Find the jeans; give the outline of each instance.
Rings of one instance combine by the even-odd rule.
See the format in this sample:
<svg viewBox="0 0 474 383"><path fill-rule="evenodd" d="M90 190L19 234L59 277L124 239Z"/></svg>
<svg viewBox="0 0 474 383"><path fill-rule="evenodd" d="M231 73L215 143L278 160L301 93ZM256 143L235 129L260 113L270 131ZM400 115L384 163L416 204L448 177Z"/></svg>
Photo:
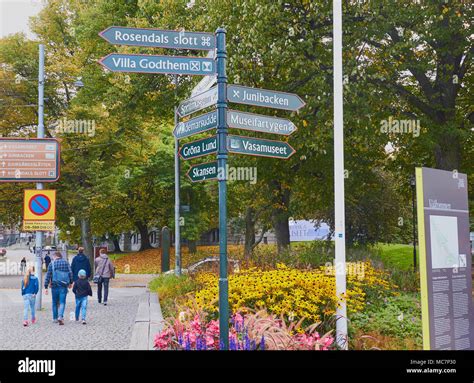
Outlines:
<svg viewBox="0 0 474 383"><path fill-rule="evenodd" d="M68 291L67 287L52 287L52 302L53 320L64 319L64 314L66 303L66 298ZM58 311L59 308L59 313Z"/></svg>
<svg viewBox="0 0 474 383"><path fill-rule="evenodd" d="M98 283L98 302L101 303L102 301L102 284L104 288L104 303L107 303L109 288L109 282L110 278L102 278L102 281Z"/></svg>
<svg viewBox="0 0 474 383"><path fill-rule="evenodd" d="M82 297L76 297L76 301L75 318L77 322L79 319L79 314L81 314L81 319L85 321L86 319L88 297L86 296Z"/></svg>
<svg viewBox="0 0 474 383"><path fill-rule="evenodd" d="M28 320L28 311L30 308L31 313L31 317L33 321L35 318L35 306L36 296L32 294L25 294L24 296L23 294L24 307L23 318L25 321Z"/></svg>

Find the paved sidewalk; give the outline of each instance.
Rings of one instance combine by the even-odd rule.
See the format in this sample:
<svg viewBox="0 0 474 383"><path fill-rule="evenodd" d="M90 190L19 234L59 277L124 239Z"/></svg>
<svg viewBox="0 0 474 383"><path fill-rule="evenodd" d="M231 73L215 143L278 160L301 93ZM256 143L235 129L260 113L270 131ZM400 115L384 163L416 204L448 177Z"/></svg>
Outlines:
<svg viewBox="0 0 474 383"><path fill-rule="evenodd" d="M0 350L44 350L48 349L65 350L98 350L103 349L112 350L129 349L140 300L146 293L146 284L152 279L153 275L128 275L118 274L116 279L111 281L108 306L99 305L96 299L96 287L92 282L93 292L93 297L89 299L87 314L87 326L69 320L70 313L75 310L75 300L71 290L68 294L65 315L65 325L52 324L51 293L47 296L43 294L43 310L37 313L37 324L24 328L22 323L23 302L20 291L21 276L0 276Z"/></svg>

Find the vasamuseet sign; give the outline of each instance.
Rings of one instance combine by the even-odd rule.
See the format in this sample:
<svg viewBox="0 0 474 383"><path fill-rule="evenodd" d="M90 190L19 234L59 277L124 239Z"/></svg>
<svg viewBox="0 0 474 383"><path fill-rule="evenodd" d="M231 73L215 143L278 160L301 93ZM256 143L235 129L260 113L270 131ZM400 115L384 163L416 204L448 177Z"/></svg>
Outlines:
<svg viewBox="0 0 474 383"><path fill-rule="evenodd" d="M465 350L474 349L474 312L472 298L471 252L469 238L469 215L467 185L467 176L461 173L425 168L416 168L416 179L419 245L420 249L420 280L422 309L423 347L427 350Z"/></svg>

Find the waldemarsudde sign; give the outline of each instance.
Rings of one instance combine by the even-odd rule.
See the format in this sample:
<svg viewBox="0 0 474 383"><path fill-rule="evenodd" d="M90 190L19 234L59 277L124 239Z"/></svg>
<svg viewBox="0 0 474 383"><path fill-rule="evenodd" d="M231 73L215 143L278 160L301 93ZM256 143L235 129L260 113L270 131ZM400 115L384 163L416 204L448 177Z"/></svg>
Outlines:
<svg viewBox="0 0 474 383"><path fill-rule="evenodd" d="M112 26L99 33L100 37L115 45L141 46L146 47L156 47L178 49L203 50L211 50L216 48L216 42L215 35L211 33L199 32L192 32L143 28L137 28Z"/></svg>
<svg viewBox="0 0 474 383"><path fill-rule="evenodd" d="M185 122L178 123L175 128L173 132L175 138L179 139L194 135L217 127L217 111L212 111L189 120Z"/></svg>
<svg viewBox="0 0 474 383"><path fill-rule="evenodd" d="M107 69L113 72L148 73L175 74L180 75L205 75L214 74L216 70L215 60L201 57L154 55L128 54L112 53L100 59L99 63Z"/></svg>

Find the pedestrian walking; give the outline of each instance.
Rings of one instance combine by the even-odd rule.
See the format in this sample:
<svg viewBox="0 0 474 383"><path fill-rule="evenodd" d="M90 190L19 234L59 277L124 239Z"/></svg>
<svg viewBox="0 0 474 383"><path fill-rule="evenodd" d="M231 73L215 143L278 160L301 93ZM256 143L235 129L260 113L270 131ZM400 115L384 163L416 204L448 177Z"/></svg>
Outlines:
<svg viewBox="0 0 474 383"><path fill-rule="evenodd" d="M20 271L22 275L25 274L26 266L27 262L25 257L23 257L20 262Z"/></svg>
<svg viewBox="0 0 474 383"><path fill-rule="evenodd" d="M34 266L30 266L28 269L26 274L21 283L21 292L23 299L24 304L23 319L23 326L29 326L28 317L28 312L31 311L31 323L34 324L36 323L35 309L36 295L39 290L39 283L37 278L35 275L35 270Z"/></svg>
<svg viewBox="0 0 474 383"><path fill-rule="evenodd" d="M50 262L51 264L51 256L50 258L49 254L47 254L44 259L45 267L47 272Z"/></svg>
<svg viewBox="0 0 474 383"><path fill-rule="evenodd" d="M71 268L67 260L63 259L61 252L55 252L55 259L50 264L46 274L44 286L46 296L48 293L48 287L51 287L52 293L52 304L53 322L64 326L64 314L68 289L72 287L73 279Z"/></svg>
<svg viewBox="0 0 474 383"><path fill-rule="evenodd" d="M102 303L102 287L104 292L103 297L103 303L105 307L107 305L109 290L109 283L110 279L115 277L115 270L113 265L106 253L105 249L100 249L100 255L95 260L95 268L94 283L97 283L98 287L97 295L99 304Z"/></svg>
<svg viewBox="0 0 474 383"><path fill-rule="evenodd" d="M88 296L92 296L92 290L89 282L87 278L87 274L85 270L81 269L78 273L78 278L75 282L73 288L73 292L75 295L76 300L75 319L77 321L79 321L79 315L81 315L82 324L85 325L86 323L87 306L88 300Z"/></svg>
<svg viewBox="0 0 474 383"><path fill-rule="evenodd" d="M86 273L86 277L88 280L91 276L91 267L89 259L84 253L84 248L79 246L78 250L78 254L73 258L71 265L72 273L73 273L73 277L74 283L78 278L78 274L80 270L84 270Z"/></svg>

